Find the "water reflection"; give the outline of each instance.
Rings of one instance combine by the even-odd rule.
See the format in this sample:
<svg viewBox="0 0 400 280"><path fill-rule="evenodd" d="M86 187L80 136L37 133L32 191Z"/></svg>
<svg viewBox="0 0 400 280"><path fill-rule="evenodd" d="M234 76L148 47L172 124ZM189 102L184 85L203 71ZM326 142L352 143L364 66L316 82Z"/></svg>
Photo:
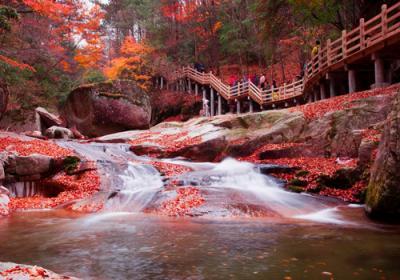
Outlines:
<svg viewBox="0 0 400 280"><path fill-rule="evenodd" d="M369 228L349 227L315 224L308 222L274 222L262 219L255 219L248 221L241 219L173 219L123 213L107 215L82 216L61 211L17 213L5 220L0 220L0 260L41 265L58 272L89 279L282 279L287 276L297 279L323 279L323 272L333 273L335 279L354 279L356 274L358 279L379 279L382 275L389 279L396 279L400 274L400 269L395 262L400 256L400 232L398 228L369 224ZM354 217L359 209L348 208Z"/></svg>

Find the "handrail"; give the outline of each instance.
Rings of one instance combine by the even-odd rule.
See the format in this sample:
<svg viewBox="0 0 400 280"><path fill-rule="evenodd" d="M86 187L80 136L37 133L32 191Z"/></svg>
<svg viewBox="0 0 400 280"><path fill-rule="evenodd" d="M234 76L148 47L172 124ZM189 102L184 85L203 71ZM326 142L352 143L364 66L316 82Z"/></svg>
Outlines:
<svg viewBox="0 0 400 280"><path fill-rule="evenodd" d="M186 67L172 71L170 66L160 67L160 71L167 80L173 81L184 78L189 78L203 85L209 85L227 100L234 100L245 97L250 98L262 106L273 103L297 97L303 95L306 87L311 87L313 81L334 66L347 61L351 57L391 37L400 35L400 1L388 8L386 4L382 5L381 12L377 15L367 21L360 19L359 26L350 31L342 31L341 37L333 41L328 40L325 46L320 49L318 55L312 57L305 67L304 78L298 81L275 88L262 90L256 85L250 81L246 81L233 86L227 85L212 73L202 73L190 67Z"/></svg>
<svg viewBox="0 0 400 280"><path fill-rule="evenodd" d="M326 46L320 50L318 56L314 56L308 64L307 63L305 74L305 84L306 84L315 77L318 76L327 69L327 65L330 66L344 61L359 52L367 48L377 44L388 38L389 36L398 35L400 32L400 0L399 2L388 8L386 4L382 5L381 12L377 15L367 21L360 19L359 26L350 31L343 31L341 37L331 43L328 39Z"/></svg>

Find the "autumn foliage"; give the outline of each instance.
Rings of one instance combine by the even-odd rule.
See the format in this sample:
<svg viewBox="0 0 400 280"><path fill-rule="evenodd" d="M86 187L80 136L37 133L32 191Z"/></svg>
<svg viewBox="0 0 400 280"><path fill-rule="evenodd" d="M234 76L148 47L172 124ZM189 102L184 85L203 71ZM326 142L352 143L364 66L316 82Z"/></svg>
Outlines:
<svg viewBox="0 0 400 280"><path fill-rule="evenodd" d="M115 58L111 61L110 66L105 68L104 72L107 77L111 79L127 79L136 81L139 86L145 90L149 89L151 77L152 73L149 60L152 49L146 42L137 42L133 37L129 36L130 37L126 37L121 47L121 56Z"/></svg>

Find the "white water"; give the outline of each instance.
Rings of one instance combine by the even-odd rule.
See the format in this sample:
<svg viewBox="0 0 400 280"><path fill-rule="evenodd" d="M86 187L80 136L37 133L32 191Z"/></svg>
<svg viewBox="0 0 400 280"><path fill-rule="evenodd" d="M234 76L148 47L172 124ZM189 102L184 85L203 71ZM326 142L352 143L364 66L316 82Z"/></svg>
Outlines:
<svg viewBox="0 0 400 280"><path fill-rule="evenodd" d="M233 190L243 194L243 199L255 199L259 201L270 209L285 217L294 217L320 211L330 206L323 202L312 196L303 194L299 194L286 191L272 177L266 176L258 172L255 165L247 162L242 162L229 158L219 163L206 170L191 172L184 176L188 182L193 181L198 183L202 186L222 192L229 190ZM335 218L331 217L328 222L335 222ZM328 221L323 219L319 219L322 222ZM340 223L340 216L336 222Z"/></svg>
<svg viewBox="0 0 400 280"><path fill-rule="evenodd" d="M161 191L163 187L163 183L160 175L153 167L146 165L127 163L128 167L119 175L121 183L117 186L118 190L118 194L112 199L108 199L105 205L105 210L120 211L141 212L154 199L157 192Z"/></svg>
<svg viewBox="0 0 400 280"><path fill-rule="evenodd" d="M310 220L317 222L342 224L343 220L340 214L327 203L313 196L285 191L273 178L259 173L255 165L247 162L242 162L229 158L219 163L194 163L181 160L160 160L190 167L195 171L184 174L175 178L184 182L184 185L196 185L202 190L206 190L220 194L218 203L222 207L229 204L229 196L223 195L230 192L239 193L244 204L252 204L256 201L258 205L264 206L283 217ZM164 189L162 178L155 168L145 163L149 160L145 157L139 157L129 152L127 145L105 144L79 144L75 142L66 142L65 146L72 148L84 156L97 161L102 175L102 179L106 179L108 186L102 186L109 193L106 197L105 212L123 212L138 213L160 200L161 194ZM131 161L141 161L144 163L132 163Z"/></svg>

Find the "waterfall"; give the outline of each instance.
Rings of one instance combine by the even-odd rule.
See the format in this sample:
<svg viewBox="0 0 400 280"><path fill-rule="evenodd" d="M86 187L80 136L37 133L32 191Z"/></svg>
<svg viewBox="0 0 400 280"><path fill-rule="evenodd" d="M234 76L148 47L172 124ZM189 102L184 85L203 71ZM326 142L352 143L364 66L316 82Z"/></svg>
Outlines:
<svg viewBox="0 0 400 280"><path fill-rule="evenodd" d="M178 188L196 187L204 198L205 203L193 210L192 215L209 216L230 216L238 214L252 215L254 213L267 213L266 216L276 216L288 218L297 218L333 222L341 218L337 215L326 220L325 214L332 216L332 211L323 211L336 206L317 197L305 194L292 193L284 190L279 182L272 177L261 174L256 165L246 162L242 162L229 158L219 163L195 163L182 160L165 159L160 161L166 163L171 163L190 167L193 171L168 178L163 178L156 168L148 163L149 159L145 157L139 157L129 151L129 145L121 144L101 144L97 143L83 144L75 142L60 142L63 146L74 150L79 154L89 159L97 162L98 170L102 180L101 192L106 194L102 197L104 204L103 211L108 213L112 212L116 213L127 212L134 213L145 212L149 209L156 210L167 200L176 197ZM179 182L170 189L164 186L170 182ZM318 212L318 215L311 215Z"/></svg>

